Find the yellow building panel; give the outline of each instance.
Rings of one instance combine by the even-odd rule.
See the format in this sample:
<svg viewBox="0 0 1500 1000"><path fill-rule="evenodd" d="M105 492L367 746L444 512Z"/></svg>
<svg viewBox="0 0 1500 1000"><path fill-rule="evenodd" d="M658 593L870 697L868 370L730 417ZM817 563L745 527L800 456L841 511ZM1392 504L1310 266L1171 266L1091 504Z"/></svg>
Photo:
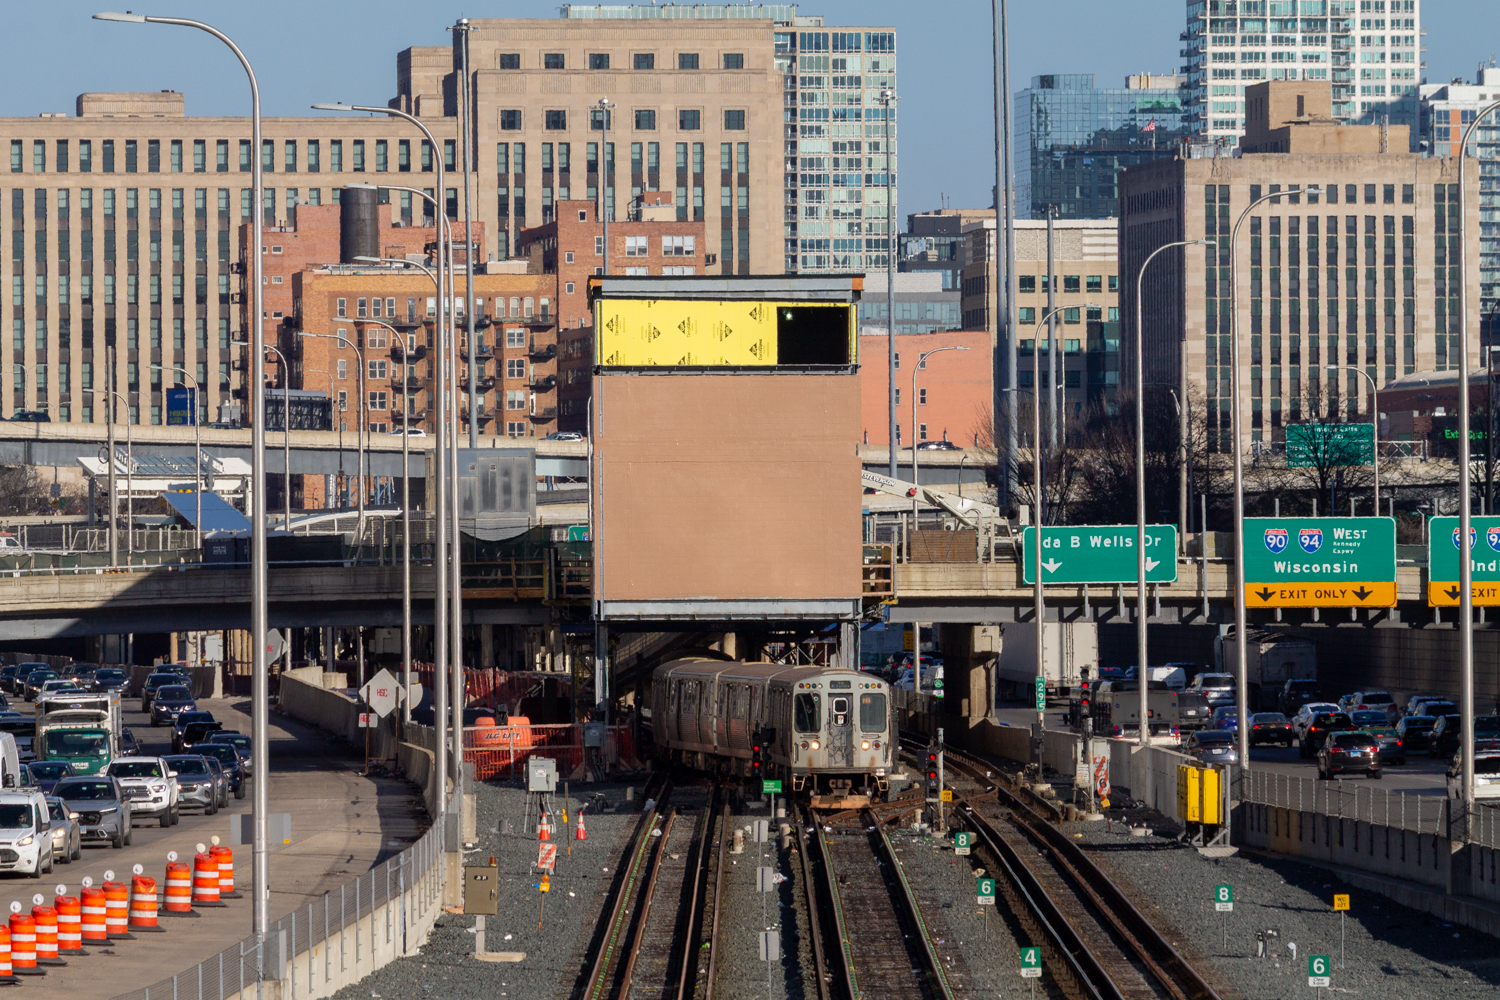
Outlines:
<svg viewBox="0 0 1500 1000"><path fill-rule="evenodd" d="M778 307L805 308L810 303L783 303L763 301L662 299L644 300L601 298L595 302L596 364L613 367L660 366L766 366L778 364ZM844 306L849 315L849 356L853 359L856 346L852 307Z"/></svg>

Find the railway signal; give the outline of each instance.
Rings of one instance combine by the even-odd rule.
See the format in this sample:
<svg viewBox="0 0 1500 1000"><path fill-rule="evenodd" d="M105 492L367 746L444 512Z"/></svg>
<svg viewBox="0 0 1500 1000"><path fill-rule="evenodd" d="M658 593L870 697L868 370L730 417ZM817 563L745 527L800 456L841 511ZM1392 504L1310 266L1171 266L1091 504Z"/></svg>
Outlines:
<svg viewBox="0 0 1500 1000"><path fill-rule="evenodd" d="M759 777L763 774L764 754L764 743L761 730L757 728L752 740L752 757L751 761L752 777Z"/></svg>

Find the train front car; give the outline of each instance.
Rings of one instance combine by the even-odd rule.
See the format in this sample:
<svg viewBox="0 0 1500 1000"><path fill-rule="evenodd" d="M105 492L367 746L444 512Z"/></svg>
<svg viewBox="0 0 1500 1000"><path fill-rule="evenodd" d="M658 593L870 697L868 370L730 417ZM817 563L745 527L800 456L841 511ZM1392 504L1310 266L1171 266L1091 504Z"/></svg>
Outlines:
<svg viewBox="0 0 1500 1000"><path fill-rule="evenodd" d="M783 780L785 792L806 793L815 805L849 809L870 802L888 791L888 777L897 760L888 684L872 675L849 670L693 659L665 663L654 674L652 692L653 736L658 746L670 760L721 775ZM763 747L760 769L755 768L755 746Z"/></svg>

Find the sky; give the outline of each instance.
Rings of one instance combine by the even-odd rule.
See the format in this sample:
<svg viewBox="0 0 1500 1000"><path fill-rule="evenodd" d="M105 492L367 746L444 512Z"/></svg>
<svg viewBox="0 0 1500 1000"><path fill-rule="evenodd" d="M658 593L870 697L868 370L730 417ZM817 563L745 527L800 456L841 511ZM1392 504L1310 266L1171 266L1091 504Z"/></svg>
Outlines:
<svg viewBox="0 0 1500 1000"><path fill-rule="evenodd" d="M891 26L898 34L899 205L903 213L941 207L988 207L994 180L994 119L990 4L981 0L824 0L799 5L801 15L822 14L829 25ZM557 2L518 0L478 5L429 0L419 4L394 0L241 0L235 3L134 0L137 12L194 17L211 22L236 40L257 70L265 115L304 115L312 102L384 103L395 94L395 54L407 46L449 44L446 28L462 15L556 18ZM82 91L181 90L190 115L247 115L248 100L244 77L227 49L209 35L186 28L91 21L111 0L6 1L7 60L0 62L0 116L32 117L43 111L72 111ZM1185 0L1009 0L1012 91L1023 89L1035 74L1094 73L1100 86L1118 87L1129 72L1171 73L1181 66L1179 34L1185 29ZM1435 83L1460 76L1472 79L1479 63L1500 54L1500 0L1423 0L1427 78Z"/></svg>

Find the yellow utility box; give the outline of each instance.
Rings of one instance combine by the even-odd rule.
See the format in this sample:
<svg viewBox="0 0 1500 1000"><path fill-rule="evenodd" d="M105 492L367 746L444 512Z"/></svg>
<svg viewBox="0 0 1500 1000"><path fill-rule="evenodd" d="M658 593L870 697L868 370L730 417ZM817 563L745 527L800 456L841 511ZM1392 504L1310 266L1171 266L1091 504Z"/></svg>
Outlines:
<svg viewBox="0 0 1500 1000"><path fill-rule="evenodd" d="M1222 795L1222 772L1218 769L1179 765L1177 772L1177 816L1186 822L1216 825L1223 823Z"/></svg>

